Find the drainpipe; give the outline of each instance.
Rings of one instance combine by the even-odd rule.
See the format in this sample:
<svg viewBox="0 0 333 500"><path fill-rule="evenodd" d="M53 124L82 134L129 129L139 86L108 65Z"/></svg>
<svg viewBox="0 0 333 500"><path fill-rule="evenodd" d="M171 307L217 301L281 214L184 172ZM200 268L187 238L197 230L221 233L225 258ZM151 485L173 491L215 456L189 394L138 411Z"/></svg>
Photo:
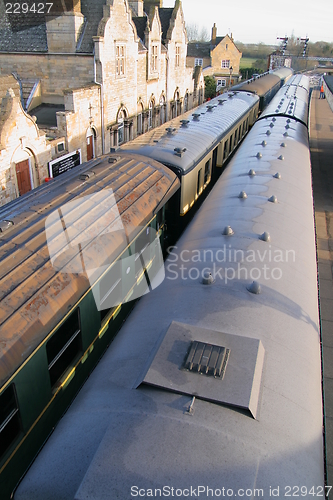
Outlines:
<svg viewBox="0 0 333 500"><path fill-rule="evenodd" d="M168 53L167 51L166 60L166 121L170 120L169 119L168 115L170 114L168 112L169 108L169 87L168 83L169 75L169 58Z"/></svg>
<svg viewBox="0 0 333 500"><path fill-rule="evenodd" d="M101 117L101 128L102 148L102 153L104 156L105 152L105 147L104 126L104 91L103 84L97 81L96 62L95 53L95 49L94 51L94 83L100 86L100 97Z"/></svg>

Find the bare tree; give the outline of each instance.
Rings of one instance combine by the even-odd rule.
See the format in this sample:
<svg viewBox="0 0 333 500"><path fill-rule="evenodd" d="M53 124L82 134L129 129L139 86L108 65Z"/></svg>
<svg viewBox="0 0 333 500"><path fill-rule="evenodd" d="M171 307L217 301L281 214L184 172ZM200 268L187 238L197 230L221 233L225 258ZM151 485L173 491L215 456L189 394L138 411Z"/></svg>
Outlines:
<svg viewBox="0 0 333 500"><path fill-rule="evenodd" d="M209 34L207 29L204 27L199 28L197 24L187 24L186 26L188 41L190 42L194 41L199 42L205 42L210 40Z"/></svg>

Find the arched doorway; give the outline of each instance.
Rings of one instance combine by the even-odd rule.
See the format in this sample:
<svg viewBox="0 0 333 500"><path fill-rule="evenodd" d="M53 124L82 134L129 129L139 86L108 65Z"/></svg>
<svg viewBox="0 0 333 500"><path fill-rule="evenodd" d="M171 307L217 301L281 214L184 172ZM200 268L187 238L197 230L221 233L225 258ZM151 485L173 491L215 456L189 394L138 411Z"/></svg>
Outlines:
<svg viewBox="0 0 333 500"><path fill-rule="evenodd" d="M95 158L96 154L96 137L97 135L94 127L89 127L86 134L87 148L87 161L91 160L91 159Z"/></svg>
<svg viewBox="0 0 333 500"><path fill-rule="evenodd" d="M20 149L15 152L13 159L13 161L15 168L15 172L17 184L18 194L20 196L34 189L38 185L36 176L34 171L35 169L35 159L33 153L28 149Z"/></svg>

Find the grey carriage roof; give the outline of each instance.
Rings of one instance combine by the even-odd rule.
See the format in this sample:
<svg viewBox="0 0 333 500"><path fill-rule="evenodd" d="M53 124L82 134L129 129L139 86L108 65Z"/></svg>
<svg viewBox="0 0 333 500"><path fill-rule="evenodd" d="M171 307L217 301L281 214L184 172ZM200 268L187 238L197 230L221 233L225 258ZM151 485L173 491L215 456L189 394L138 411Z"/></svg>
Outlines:
<svg viewBox="0 0 333 500"><path fill-rule="evenodd" d="M41 500L52 491L53 497L83 499L130 498L132 485L141 488L196 488L200 485L214 489L264 488L264 499L270 498L270 488L280 488L280 496L287 492L286 486L322 487L324 480L323 460L321 379L316 267L310 167L307 130L301 123L295 122L288 138L283 137L286 118L278 117L271 135L266 137L267 123L264 119L255 124L240 149L179 241L166 263L166 278L161 286L141 300L34 463L16 493L16 500ZM167 390L141 383L154 361L170 330L175 327L186 336L191 332L210 341L220 334L224 342L228 335L261 342L265 352L257 419L253 418L246 412L197 398L190 413L191 395L181 395L182 374L174 360L177 350L183 348L183 337L174 338L169 344L171 353L157 375L169 380ZM253 250L257 262L244 259L242 266L248 271L265 266L282 268L281 279L259 279L262 289L259 295L250 294L246 287L252 280L244 278L226 281L217 276L214 285L204 285L191 269L213 268L207 249L217 257L217 251L243 250L247 258ZM220 254L216 267L230 268L238 265L228 258L224 263ZM271 242L260 241L259 236L265 231L270 232ZM230 224L235 235L223 236L221 232ZM237 198L241 190L247 191L247 199ZM272 194L277 196L277 204L267 201ZM283 262L274 262L274 256L283 255ZM193 384L203 376L193 373ZM247 175L250 168L256 170L256 176ZM175 392L170 386L174 380L178 385ZM273 176L278 170L282 176L279 180ZM257 150L263 153L261 159L256 156ZM294 259L288 250L296 251ZM212 384L224 382L212 379ZM278 159L283 152L285 160ZM283 139L287 147L280 146Z"/></svg>
<svg viewBox="0 0 333 500"><path fill-rule="evenodd" d="M279 91L265 109L261 116L261 118L272 116L284 115L290 118L294 118L307 125L308 121L308 111L309 89L309 79L302 75L295 75L289 79L286 85L282 88Z"/></svg>
<svg viewBox="0 0 333 500"><path fill-rule="evenodd" d="M0 228L6 227L6 221L11 221L14 225L0 234L0 260L1 264L0 279L0 387L30 355L69 311L68 306L73 306L90 287L88 279L80 264L82 246L86 262L93 260L97 268L97 261L101 266L107 262L112 263L121 253L151 218L162 201L166 202L179 186L179 181L171 171L157 162L120 153L115 163L108 163L107 156L80 166L0 209ZM66 244L60 224L59 212L66 222L66 232L71 244ZM80 178L88 170L89 178ZM122 232L113 228L119 229L119 224L124 226Z"/></svg>
<svg viewBox="0 0 333 500"><path fill-rule="evenodd" d="M138 137L133 141L122 146L121 150L139 153L157 160L166 165L176 167L184 174L193 168L201 158L205 156L231 129L234 125L235 121L245 115L259 100L257 96L243 92L229 92L216 98L151 131ZM175 152L176 148L187 149L180 157ZM182 120L189 120L189 123L182 125ZM194 114L199 115L199 120L194 119Z"/></svg>

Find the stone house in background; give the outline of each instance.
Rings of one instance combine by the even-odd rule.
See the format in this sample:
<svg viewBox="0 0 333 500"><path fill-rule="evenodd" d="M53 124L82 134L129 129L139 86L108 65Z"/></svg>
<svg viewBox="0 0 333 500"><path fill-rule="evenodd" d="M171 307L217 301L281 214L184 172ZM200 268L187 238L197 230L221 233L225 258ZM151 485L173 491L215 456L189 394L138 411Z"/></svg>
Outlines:
<svg viewBox="0 0 333 500"><path fill-rule="evenodd" d="M202 67L204 76L213 76L219 88L229 87L240 80L241 75L239 68L242 54L235 44L232 36L227 35L223 37L217 37L217 28L215 22L214 24L210 42L191 42L188 44L187 61L187 65L193 68L200 66Z"/></svg>
<svg viewBox="0 0 333 500"><path fill-rule="evenodd" d="M176 0L174 8L163 8L162 0L66 0L67 11L49 13L42 22L27 18L24 25L18 30L5 12L4 4L0 2L0 74L2 78L2 94L0 132L6 129L6 134L1 136L0 163L0 176L1 182L0 205L24 193L20 185L16 166L21 157L14 156L13 149L21 147L26 153L29 167L30 188L37 187L49 177L59 174L63 168L98 156L197 105L203 90L203 75L186 65L187 38L181 0ZM17 119L19 124L10 138L11 122ZM16 103L9 114L7 103L11 100ZM20 140L28 137L32 145L28 146L26 140Z"/></svg>

